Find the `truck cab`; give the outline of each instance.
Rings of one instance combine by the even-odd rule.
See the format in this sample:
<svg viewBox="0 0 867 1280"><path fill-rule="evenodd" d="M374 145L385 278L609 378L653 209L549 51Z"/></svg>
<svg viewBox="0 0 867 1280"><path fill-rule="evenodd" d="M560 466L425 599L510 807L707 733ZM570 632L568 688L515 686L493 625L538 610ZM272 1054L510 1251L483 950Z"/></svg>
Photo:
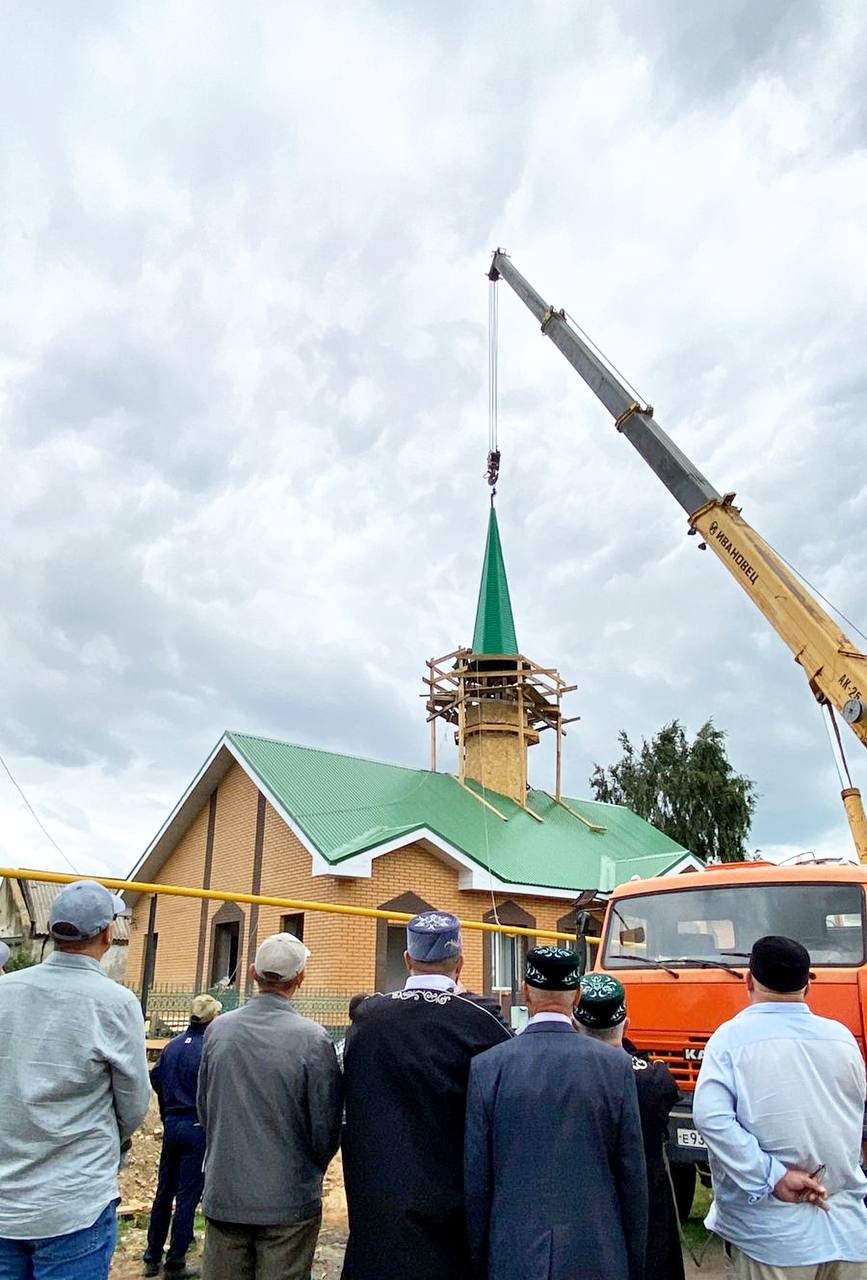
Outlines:
<svg viewBox="0 0 867 1280"><path fill-rule="evenodd" d="M697 1166L705 1165L704 1145L692 1121L692 1098L707 1041L720 1024L736 1015L748 1002L745 980L751 946L762 935L784 935L800 941L811 955L811 980L807 1003L815 1013L844 1022L865 1050L864 1013L867 1002L867 962L865 958L865 897L867 866L818 864L786 868L767 863L747 862L722 864L664 879L633 881L616 888L608 904L595 968L615 975L626 987L630 1039L638 1048L669 1066L682 1092L670 1120L669 1155L680 1207L691 1198Z"/></svg>

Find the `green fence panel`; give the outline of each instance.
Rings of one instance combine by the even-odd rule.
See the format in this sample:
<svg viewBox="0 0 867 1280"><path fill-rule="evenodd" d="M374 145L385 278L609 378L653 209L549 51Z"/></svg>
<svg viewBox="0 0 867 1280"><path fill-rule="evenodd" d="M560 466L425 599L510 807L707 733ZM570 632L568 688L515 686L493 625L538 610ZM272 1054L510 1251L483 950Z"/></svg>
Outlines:
<svg viewBox="0 0 867 1280"><path fill-rule="evenodd" d="M156 1038L178 1034L188 1025L192 1000L197 992L159 984L150 987L148 998L148 1033ZM352 992L323 989L309 989L305 986L291 1005L297 1012L323 1026L334 1040L342 1039L349 1024L348 1007ZM248 996L245 991L235 987L214 987L209 992L222 1004L224 1012L229 1012L244 1003ZM140 989L135 992L140 999Z"/></svg>

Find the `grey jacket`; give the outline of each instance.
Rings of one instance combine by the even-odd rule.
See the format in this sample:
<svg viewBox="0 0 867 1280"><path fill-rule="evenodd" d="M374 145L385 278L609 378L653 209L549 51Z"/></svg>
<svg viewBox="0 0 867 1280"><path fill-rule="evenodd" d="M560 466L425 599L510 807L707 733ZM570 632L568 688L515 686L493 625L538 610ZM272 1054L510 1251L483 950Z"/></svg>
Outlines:
<svg viewBox="0 0 867 1280"><path fill-rule="evenodd" d="M206 1134L204 1214L212 1220L253 1225L284 1225L314 1217L320 1208L323 1175L339 1144L342 1110L342 1078L332 1042L323 1028L298 1014L283 997L265 993L250 1000L246 1005L215 1020L207 1031L198 1082L197 1109Z"/></svg>

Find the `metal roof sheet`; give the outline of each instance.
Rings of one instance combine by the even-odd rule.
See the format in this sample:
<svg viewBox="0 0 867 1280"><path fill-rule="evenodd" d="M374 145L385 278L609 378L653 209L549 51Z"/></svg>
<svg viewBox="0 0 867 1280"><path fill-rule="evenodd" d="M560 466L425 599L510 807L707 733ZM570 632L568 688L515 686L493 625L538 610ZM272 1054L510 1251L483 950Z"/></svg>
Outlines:
<svg viewBox="0 0 867 1280"><path fill-rule="evenodd" d="M45 937L49 936L49 916L51 907L56 897L64 886L46 882L20 879L19 884L28 906L34 936ZM129 941L129 920L125 917L119 917L115 920L114 937L115 941Z"/></svg>
<svg viewBox="0 0 867 1280"><path fill-rule="evenodd" d="M489 791L484 794L502 818L481 803L482 789L474 782L462 787L452 775L393 765L239 733L226 735L254 773L291 816L323 857L333 865L424 827L505 882L572 891L584 888L610 889L634 876L654 877L686 857L687 851L625 807L568 798L566 808L543 790L528 791L528 806L543 822L539 822L508 797ZM592 831L586 823L604 826L604 831Z"/></svg>

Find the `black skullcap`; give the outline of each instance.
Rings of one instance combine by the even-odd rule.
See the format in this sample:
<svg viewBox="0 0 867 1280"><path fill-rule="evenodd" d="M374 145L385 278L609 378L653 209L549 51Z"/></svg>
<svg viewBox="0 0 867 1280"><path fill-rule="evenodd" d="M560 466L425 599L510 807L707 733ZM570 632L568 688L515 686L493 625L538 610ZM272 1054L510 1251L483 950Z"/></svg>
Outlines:
<svg viewBox="0 0 867 1280"><path fill-rule="evenodd" d="M754 979L772 992L787 994L802 990L807 986L810 974L810 956L807 950L795 940L781 936L770 935L757 940L752 948L749 967Z"/></svg>
<svg viewBox="0 0 867 1280"><path fill-rule="evenodd" d="M538 946L529 951L526 958L525 977L527 984L536 988L561 991L576 989L580 984L579 957L577 952L554 946Z"/></svg>

